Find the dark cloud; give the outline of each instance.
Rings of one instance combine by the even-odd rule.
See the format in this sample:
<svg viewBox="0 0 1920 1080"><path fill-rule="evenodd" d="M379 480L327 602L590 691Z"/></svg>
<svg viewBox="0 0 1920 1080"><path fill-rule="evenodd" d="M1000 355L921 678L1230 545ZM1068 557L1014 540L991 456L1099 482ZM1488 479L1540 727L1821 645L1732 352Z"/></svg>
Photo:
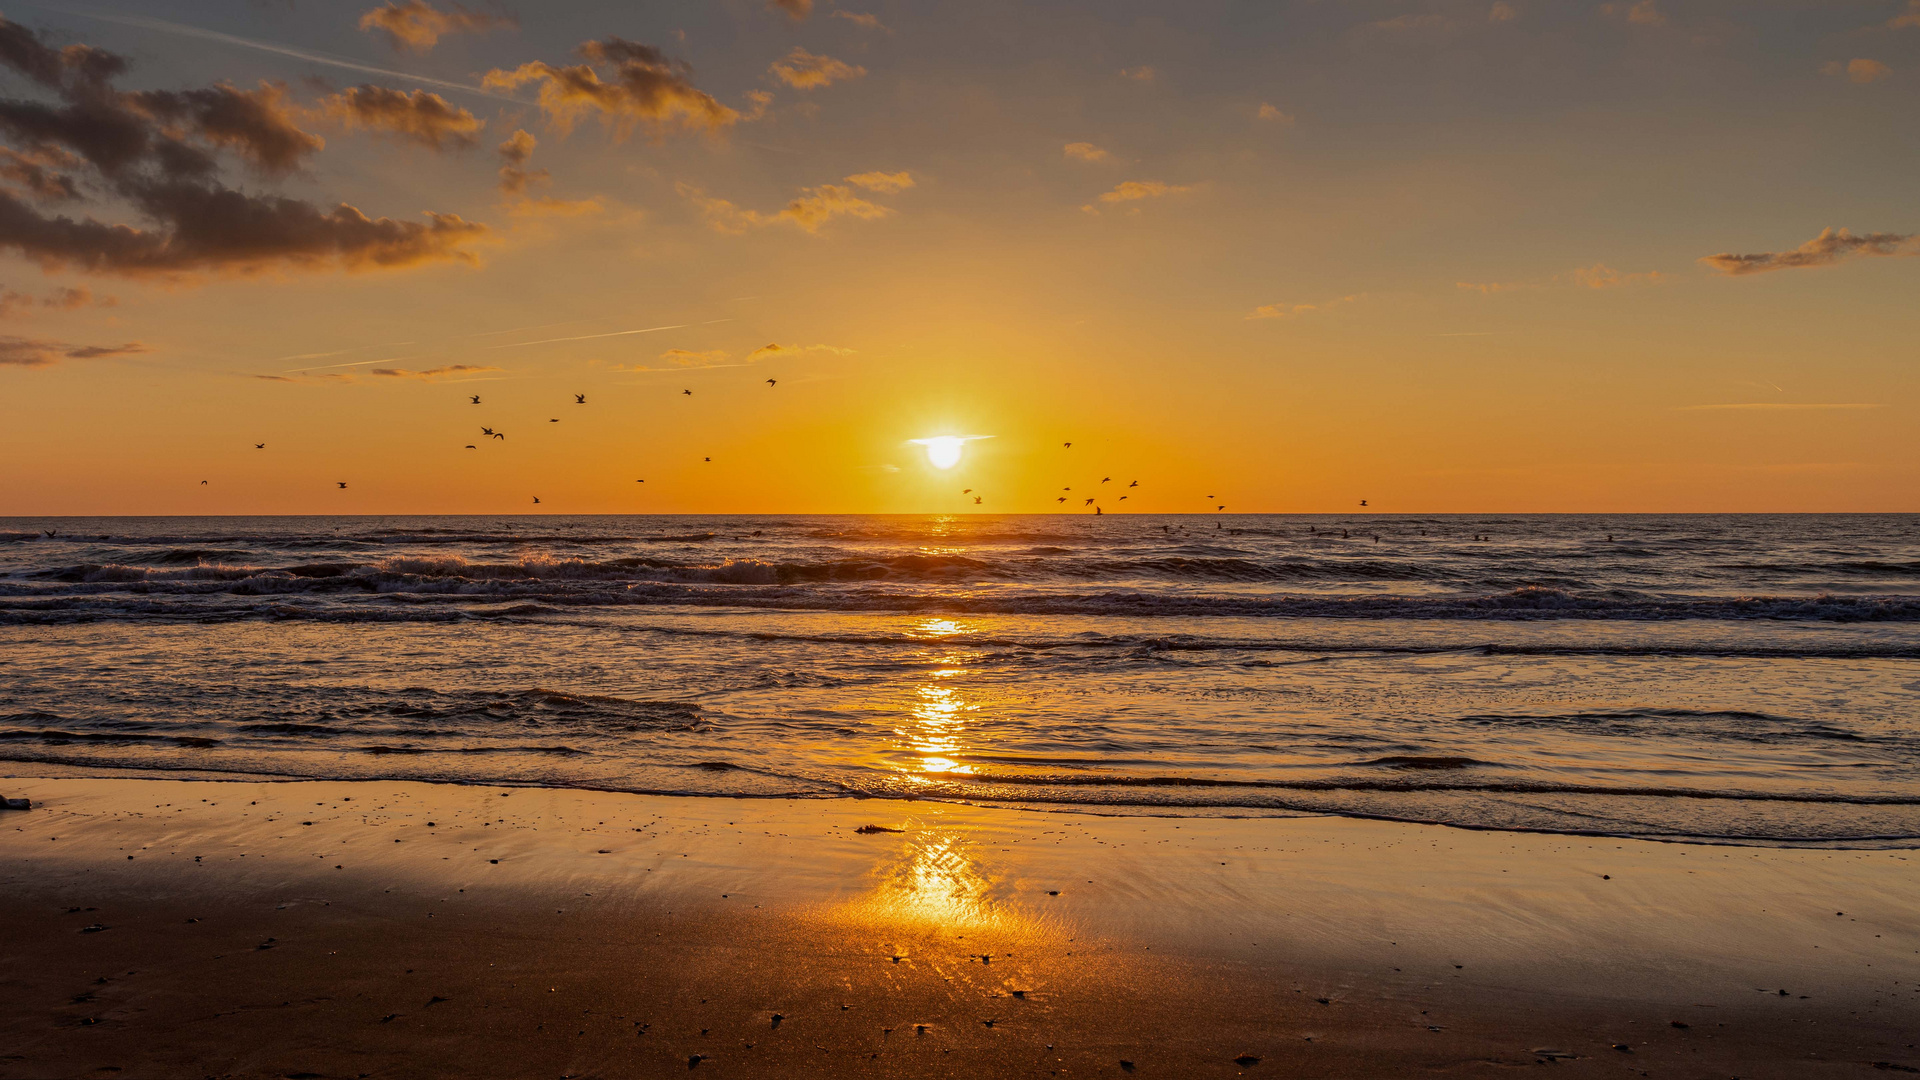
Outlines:
<svg viewBox="0 0 1920 1080"><path fill-rule="evenodd" d="M510 89L537 83L540 106L551 121L565 131L582 116L594 113L623 136L639 124L659 136L675 126L688 130L713 130L728 127L741 119L738 113L692 85L690 68L683 62L672 60L652 46L613 37L584 43L576 50L589 63L558 67L536 60L511 71L493 69L482 80L487 87Z"/></svg>
<svg viewBox="0 0 1920 1080"><path fill-rule="evenodd" d="M384 133L437 150L472 147L485 122L466 110L452 105L438 95L421 89L406 92L373 85L360 85L324 99L318 105L319 111L350 129L361 128Z"/></svg>
<svg viewBox="0 0 1920 1080"><path fill-rule="evenodd" d="M269 83L248 91L223 83L195 90L120 92L111 81L127 67L124 59L82 44L56 49L18 25L0 18L0 63L52 91L56 101L0 98L0 136L12 142L0 164L0 249L12 249L50 270L69 267L100 274L175 276L184 274L253 272L279 267L399 267L428 261L471 258L462 247L482 234L485 227L450 214L427 213L425 222L370 217L345 203L328 210L294 198L244 192L221 182L219 153L228 153L264 173L288 173L322 147L322 140L299 129L282 85ZM138 223L108 223L93 216L45 213L27 200L76 199L82 189L98 189L141 219Z"/></svg>
<svg viewBox="0 0 1920 1080"><path fill-rule="evenodd" d="M91 359L140 354L151 351L149 347L140 342L130 342L115 346L80 346L62 342L30 339L10 336L0 336L0 366L39 367L51 366L65 359Z"/></svg>
<svg viewBox="0 0 1920 1080"><path fill-rule="evenodd" d="M456 4L451 11L438 11L423 0L406 0L402 3L389 2L382 7L365 12L359 21L359 28L364 31L384 33L396 50L423 54L431 50L440 37L456 33L482 33L498 27L518 26L513 16L472 12Z"/></svg>
<svg viewBox="0 0 1920 1080"><path fill-rule="evenodd" d="M1920 256L1920 234L1875 233L1855 234L1844 228L1827 228L1817 237L1790 251L1747 254L1724 253L1703 257L1699 261L1727 275L1741 276L1783 269L1820 267L1858 256Z"/></svg>

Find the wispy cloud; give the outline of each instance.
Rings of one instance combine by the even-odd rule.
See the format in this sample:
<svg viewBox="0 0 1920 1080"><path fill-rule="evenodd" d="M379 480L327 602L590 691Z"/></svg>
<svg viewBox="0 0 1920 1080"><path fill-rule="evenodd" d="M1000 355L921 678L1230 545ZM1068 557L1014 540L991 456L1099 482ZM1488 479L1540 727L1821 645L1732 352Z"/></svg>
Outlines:
<svg viewBox="0 0 1920 1080"><path fill-rule="evenodd" d="M1140 65L1123 69L1118 73L1123 77L1136 82L1147 83L1154 82L1158 76L1157 70L1149 65Z"/></svg>
<svg viewBox="0 0 1920 1080"><path fill-rule="evenodd" d="M1063 151L1065 156L1082 161L1093 162L1108 160L1111 156L1109 152L1089 142L1082 141L1065 144Z"/></svg>
<svg viewBox="0 0 1920 1080"><path fill-rule="evenodd" d="M1619 271L1601 262L1592 266L1579 268L1541 280L1509 282L1478 282L1456 281L1456 287L1462 290L1473 291L1486 295L1525 291L1537 291L1551 287L1568 285L1591 289L1606 289L1663 283L1668 278L1657 271L1630 273Z"/></svg>
<svg viewBox="0 0 1920 1080"><path fill-rule="evenodd" d="M1171 195L1185 193L1194 190L1195 185L1172 185L1156 180L1126 181L1097 197L1098 202L1109 207ZM1081 208L1088 213L1099 213L1098 208L1090 203Z"/></svg>
<svg viewBox="0 0 1920 1080"><path fill-rule="evenodd" d="M488 349L503 349L545 344L600 339L635 335L682 328L691 324L674 324L647 328L543 339L484 347Z"/></svg>
<svg viewBox="0 0 1920 1080"><path fill-rule="evenodd" d="M842 10L836 10L830 14L834 17L846 19L861 27L891 33L891 30L883 25L875 14L867 13L859 13Z"/></svg>
<svg viewBox="0 0 1920 1080"><path fill-rule="evenodd" d="M772 63L768 69L776 78L794 88L803 90L824 87L836 82L860 78L867 74L866 69L828 56L814 54L796 45L788 55Z"/></svg>
<svg viewBox="0 0 1920 1080"><path fill-rule="evenodd" d="M68 359L94 359L141 354L152 350L142 342L130 342L115 346L76 345L64 342L5 336L0 338L0 366L37 368L50 366Z"/></svg>
<svg viewBox="0 0 1920 1080"><path fill-rule="evenodd" d="M360 30L382 32L396 50L423 54L429 52L440 37L458 33L482 33L497 27L518 25L512 17L472 12L455 4L450 12L437 10L423 0L408 0L398 3L389 1L386 5L365 12L358 23Z"/></svg>
<svg viewBox="0 0 1920 1080"><path fill-rule="evenodd" d="M1275 124L1284 127L1291 127L1296 121L1296 117L1269 103L1263 103L1258 108L1256 112L1257 119Z"/></svg>
<svg viewBox="0 0 1920 1080"><path fill-rule="evenodd" d="M1912 256L1920 253L1920 234L1875 233L1854 234L1845 228L1827 228L1818 236L1789 251L1746 254L1721 253L1704 257L1699 262L1730 276L1741 276L1785 269L1823 267L1854 257L1875 256Z"/></svg>
<svg viewBox="0 0 1920 1080"><path fill-rule="evenodd" d="M1363 294L1355 294L1311 304L1277 304L1261 305L1244 317L1248 320L1285 319L1312 313L1321 312L1359 300Z"/></svg>
<svg viewBox="0 0 1920 1080"><path fill-rule="evenodd" d="M1741 403L1706 404L1675 407L1677 411L1800 411L1869 410L1885 408L1885 404L1871 403L1790 403L1745 402Z"/></svg>
<svg viewBox="0 0 1920 1080"><path fill-rule="evenodd" d="M1843 76L1856 85L1865 85L1884 79L1892 74L1892 69L1880 61L1868 58L1855 58L1843 63L1834 60L1822 66L1822 73L1832 76Z"/></svg>
<svg viewBox="0 0 1920 1080"><path fill-rule="evenodd" d="M852 185L826 184L801 189L800 194L779 211L770 213L741 207L726 199L708 195L701 189L685 182L676 184L676 191L698 209L711 228L730 235L738 235L752 228L782 223L792 224L809 233L816 233L829 221L837 217L850 217L861 220L874 220L896 213L893 209L873 202L855 193L854 186L870 191L891 193L915 186L911 174L870 172L844 178Z"/></svg>

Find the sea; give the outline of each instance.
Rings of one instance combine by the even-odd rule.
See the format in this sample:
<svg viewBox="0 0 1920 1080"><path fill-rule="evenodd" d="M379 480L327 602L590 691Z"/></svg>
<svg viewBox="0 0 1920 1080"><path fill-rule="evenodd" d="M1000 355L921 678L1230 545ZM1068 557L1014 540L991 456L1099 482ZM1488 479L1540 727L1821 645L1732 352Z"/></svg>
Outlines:
<svg viewBox="0 0 1920 1080"><path fill-rule="evenodd" d="M0 518L0 774L425 781L567 787L701 797L942 800L1097 815L1348 816L1454 826L1724 844L1886 849L1920 844L1920 515L1303 516L1220 515Z"/></svg>

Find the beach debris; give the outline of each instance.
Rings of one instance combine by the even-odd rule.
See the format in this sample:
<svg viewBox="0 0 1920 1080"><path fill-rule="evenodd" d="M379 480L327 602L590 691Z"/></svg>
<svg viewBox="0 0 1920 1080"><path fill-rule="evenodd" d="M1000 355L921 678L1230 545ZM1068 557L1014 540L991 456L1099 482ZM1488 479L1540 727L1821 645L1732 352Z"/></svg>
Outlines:
<svg viewBox="0 0 1920 1080"><path fill-rule="evenodd" d="M1616 1051L1624 1053L1632 1053L1633 1051L1630 1045L1625 1043L1616 1043L1611 1046Z"/></svg>
<svg viewBox="0 0 1920 1080"><path fill-rule="evenodd" d="M1535 1048L1529 1052L1540 1058L1550 1060L1571 1060L1580 1056L1572 1052L1550 1048Z"/></svg>
<svg viewBox="0 0 1920 1080"><path fill-rule="evenodd" d="M874 824L867 824L854 830L858 834L901 833L905 830Z"/></svg>
<svg viewBox="0 0 1920 1080"><path fill-rule="evenodd" d="M1234 1063L1242 1067L1250 1067L1257 1064L1262 1060L1259 1056L1248 1054L1244 1054L1233 1059Z"/></svg>
<svg viewBox="0 0 1920 1080"><path fill-rule="evenodd" d="M80 933L95 933L104 931L110 929L105 924L95 923L84 927L79 930Z"/></svg>
<svg viewBox="0 0 1920 1080"><path fill-rule="evenodd" d="M29 798L21 797L7 797L0 800L0 809L19 810L26 810L31 809L31 802Z"/></svg>
<svg viewBox="0 0 1920 1080"><path fill-rule="evenodd" d="M688 1061L688 1068L692 1069L698 1066L706 1057L700 1054L694 1054L689 1056Z"/></svg>
<svg viewBox="0 0 1920 1080"><path fill-rule="evenodd" d="M1680 1029L1684 1030L1690 1028L1689 1024L1685 1022L1677 1020L1670 1021L1670 1026L1676 1029Z"/></svg>
<svg viewBox="0 0 1920 1080"><path fill-rule="evenodd" d="M776 1013L771 1014L771 1028L777 1028L785 1018L782 1014Z"/></svg>
<svg viewBox="0 0 1920 1080"><path fill-rule="evenodd" d="M398 1018L400 1014L396 1013L390 1013L383 1016L379 1022L384 1023L388 1023Z"/></svg>
<svg viewBox="0 0 1920 1080"><path fill-rule="evenodd" d="M1318 997L1313 1000L1324 1006L1326 1005L1330 1005L1330 999L1325 997Z"/></svg>
<svg viewBox="0 0 1920 1080"><path fill-rule="evenodd" d="M437 995L433 995L425 1005L429 1007L434 1004L441 1003L452 1000L449 998Z"/></svg>
<svg viewBox="0 0 1920 1080"><path fill-rule="evenodd" d="M1048 896L1056 896L1060 895L1060 890L1048 890Z"/></svg>
<svg viewBox="0 0 1920 1080"><path fill-rule="evenodd" d="M1016 989L1011 991L1013 997L1025 1000L1028 991L1023 989Z"/></svg>
<svg viewBox="0 0 1920 1080"><path fill-rule="evenodd" d="M1131 1060L1121 1059L1118 1064L1123 1071L1130 1072L1134 1071L1135 1065Z"/></svg>
<svg viewBox="0 0 1920 1080"><path fill-rule="evenodd" d="M1877 1070L1913 1073L1920 1073L1920 1068L1887 1061L1877 1061L1872 1063L1872 1067Z"/></svg>

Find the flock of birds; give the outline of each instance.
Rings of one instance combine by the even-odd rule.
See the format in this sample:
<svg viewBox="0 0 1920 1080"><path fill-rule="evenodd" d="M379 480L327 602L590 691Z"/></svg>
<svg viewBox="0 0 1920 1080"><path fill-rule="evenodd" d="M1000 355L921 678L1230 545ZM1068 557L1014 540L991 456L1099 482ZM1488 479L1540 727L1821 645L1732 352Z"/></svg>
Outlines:
<svg viewBox="0 0 1920 1080"><path fill-rule="evenodd" d="M506 439L505 434L489 426L481 426L482 438L502 441ZM1098 496L1083 498L1083 507L1092 507L1096 515L1103 515L1104 509L1097 505ZM969 488L963 489L962 497L971 496L974 505L983 505L983 496ZM587 395L583 393L573 394L575 405L587 405ZM472 394L467 396L471 405L478 406L483 403L482 395ZM769 377L765 381L769 388L777 387L777 379ZM1068 502L1068 494L1056 497L1056 503L1064 504ZM336 481L337 489L344 490L348 488L348 482ZM1139 488L1139 482L1136 478L1127 485L1127 489ZM268 444L263 442L254 444L255 450L264 450ZM1112 477L1102 477L1098 484L1103 485L1112 482ZM1227 508L1225 504L1217 504L1215 512L1223 512ZM1071 450L1074 443L1067 441L1062 444L1063 449ZM692 389L682 389L682 396L693 396ZM540 505L542 500L537 495L532 497L532 504ZM477 450L478 444L465 444L464 449ZM1358 505L1363 508L1368 507L1368 500L1362 498ZM711 456L703 456L703 463L711 463ZM1072 492L1071 486L1063 486L1062 492ZM1130 497L1122 494L1117 501L1125 501ZM559 418L550 418L549 423L560 423ZM1211 494L1205 497L1210 502L1217 497ZM203 479L200 486L208 486L209 481ZM645 479L637 479L635 483L645 483Z"/></svg>

